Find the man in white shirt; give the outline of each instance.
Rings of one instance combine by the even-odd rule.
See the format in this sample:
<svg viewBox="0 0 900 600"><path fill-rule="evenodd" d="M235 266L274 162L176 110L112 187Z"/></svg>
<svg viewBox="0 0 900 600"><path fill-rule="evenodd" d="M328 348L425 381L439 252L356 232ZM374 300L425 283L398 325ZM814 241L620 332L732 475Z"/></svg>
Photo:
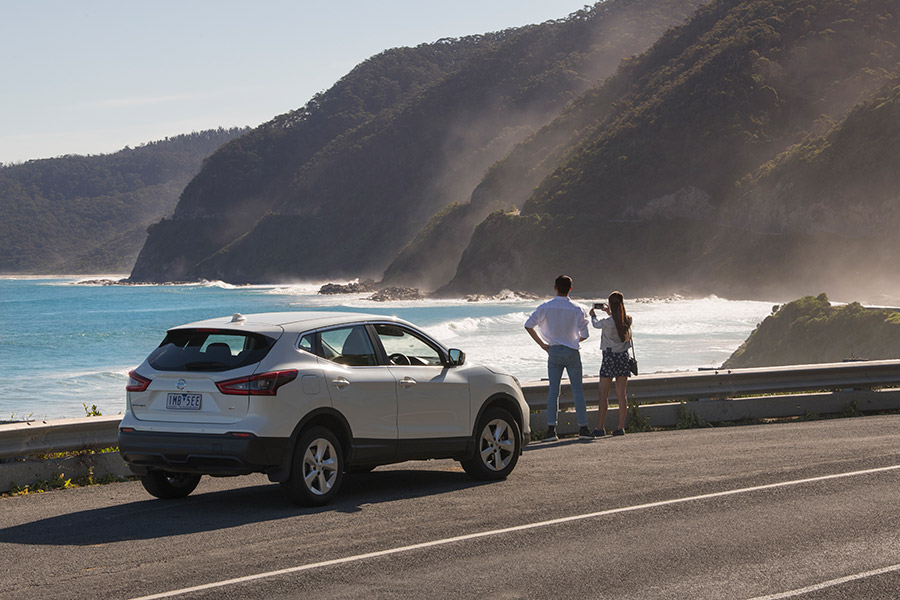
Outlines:
<svg viewBox="0 0 900 600"><path fill-rule="evenodd" d="M569 299L568 295L572 287L572 279L565 275L560 275L555 282L556 297L540 305L531 315L525 323L525 328L538 345L548 353L548 366L549 388L547 404L547 419L548 429L544 441L554 441L558 439L556 430L558 407L558 400L563 370L567 372L574 398L578 423L580 428L579 439L593 439L587 425L587 414L583 386L583 373L580 352L580 343L589 337L587 309Z"/></svg>

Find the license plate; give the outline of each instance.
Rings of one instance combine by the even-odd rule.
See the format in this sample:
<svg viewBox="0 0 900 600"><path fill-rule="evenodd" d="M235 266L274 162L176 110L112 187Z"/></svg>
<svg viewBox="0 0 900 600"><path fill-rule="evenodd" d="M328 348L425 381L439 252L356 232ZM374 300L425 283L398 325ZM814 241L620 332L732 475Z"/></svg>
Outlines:
<svg viewBox="0 0 900 600"><path fill-rule="evenodd" d="M198 410L201 408L202 394L176 393L169 393L167 397L166 406L167 409L194 410Z"/></svg>

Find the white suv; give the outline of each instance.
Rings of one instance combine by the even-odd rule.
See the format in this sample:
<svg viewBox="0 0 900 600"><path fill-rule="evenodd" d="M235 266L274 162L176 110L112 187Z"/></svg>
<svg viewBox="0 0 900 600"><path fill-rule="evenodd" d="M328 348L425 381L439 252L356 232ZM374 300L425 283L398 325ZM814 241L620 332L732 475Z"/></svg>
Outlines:
<svg viewBox="0 0 900 600"><path fill-rule="evenodd" d="M149 493L160 498L183 498L196 488L202 474L233 475L261 472L280 483L290 499L302 505L324 505L336 495L346 471L368 471L376 466L413 459L452 458L460 461L466 472L477 479L503 479L512 471L530 435L528 408L517 379L503 372L466 362L462 350L448 349L406 321L390 317L348 313L298 312L238 315L193 323L170 329L159 347L129 376L126 413L119 428L120 452Z"/></svg>

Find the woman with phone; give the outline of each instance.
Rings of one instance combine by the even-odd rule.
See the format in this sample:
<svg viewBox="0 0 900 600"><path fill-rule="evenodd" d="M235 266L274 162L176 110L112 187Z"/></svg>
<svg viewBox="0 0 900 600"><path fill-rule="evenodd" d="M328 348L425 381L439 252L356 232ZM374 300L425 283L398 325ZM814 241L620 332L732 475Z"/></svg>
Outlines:
<svg viewBox="0 0 900 600"><path fill-rule="evenodd" d="M631 332L632 318L626 313L623 294L615 290L608 298L608 303L599 303L594 305L590 312L593 327L601 330L602 363L600 368L599 401L599 415L597 428L593 433L594 437L606 436L605 424L608 407L608 401L613 379L615 379L616 391L618 403L618 427L613 432L612 436L621 436L625 434L625 423L627 415L627 400L626 391L629 374L629 350L631 346ZM606 318L598 319L595 310L601 310L609 314Z"/></svg>

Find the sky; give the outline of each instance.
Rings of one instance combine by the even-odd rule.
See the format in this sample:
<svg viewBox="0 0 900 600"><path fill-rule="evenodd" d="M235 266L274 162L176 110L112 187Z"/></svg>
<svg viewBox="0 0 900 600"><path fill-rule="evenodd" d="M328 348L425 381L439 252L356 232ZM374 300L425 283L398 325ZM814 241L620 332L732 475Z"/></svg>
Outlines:
<svg viewBox="0 0 900 600"><path fill-rule="evenodd" d="M69 154L103 154L171 136L220 127L255 126L303 105L316 93L325 90L362 61L386 49L499 30L564 17L586 6L585 0L346 0L342 2L301 0L155 0L151 2L119 0L0 0L0 163L10 164Z"/></svg>

